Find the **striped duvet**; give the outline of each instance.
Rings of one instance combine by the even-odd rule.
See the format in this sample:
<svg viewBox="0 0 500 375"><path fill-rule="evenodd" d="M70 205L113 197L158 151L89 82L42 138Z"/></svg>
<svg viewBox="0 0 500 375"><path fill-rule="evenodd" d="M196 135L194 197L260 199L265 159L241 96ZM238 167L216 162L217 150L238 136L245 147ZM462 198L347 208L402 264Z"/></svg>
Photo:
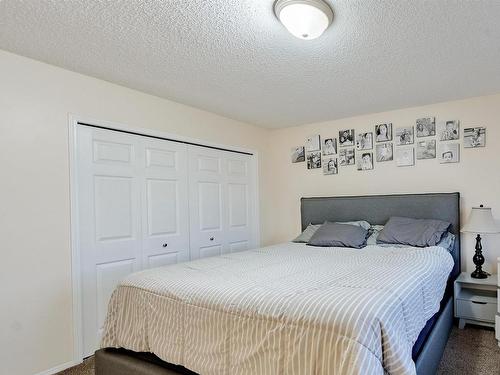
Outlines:
<svg viewBox="0 0 500 375"><path fill-rule="evenodd" d="M412 347L425 324L438 310L453 263L451 255L444 248L434 247L422 249L369 246L361 250L334 248L314 248L301 244L288 243L139 272L128 277L115 290L110 301L101 347L121 347L135 351L152 352L165 361L183 366L201 374L249 375L398 374L415 374L415 366L412 360Z"/></svg>

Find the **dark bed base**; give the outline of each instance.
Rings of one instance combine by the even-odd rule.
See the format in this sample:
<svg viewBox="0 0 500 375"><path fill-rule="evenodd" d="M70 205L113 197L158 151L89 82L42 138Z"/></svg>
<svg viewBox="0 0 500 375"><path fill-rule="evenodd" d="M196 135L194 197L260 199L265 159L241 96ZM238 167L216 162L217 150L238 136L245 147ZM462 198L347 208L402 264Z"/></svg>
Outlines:
<svg viewBox="0 0 500 375"><path fill-rule="evenodd" d="M383 224L392 216L405 216L417 218L433 218L448 221L453 224L451 230L457 237L452 253L455 262L455 266L450 276L448 290L452 288L453 283L460 271L460 193L439 193L432 194L385 195L373 196L347 197L303 198L301 202L301 221L303 230L310 223L322 223L327 220L332 221L350 221L364 219L373 224ZM95 375L197 375L182 367L166 363L150 353L136 353L124 350L108 349L101 349L95 353ZM415 360L417 375L431 375L435 374L441 360L453 323L453 299L450 294L446 293L447 302L442 303L441 312L425 341Z"/></svg>
<svg viewBox="0 0 500 375"><path fill-rule="evenodd" d="M151 353L137 353L122 349L101 349L95 352L95 375L198 375L193 372L181 366L172 365L161 360Z"/></svg>
<svg viewBox="0 0 500 375"><path fill-rule="evenodd" d="M448 301L436 322L415 362L417 375L431 375L436 373L439 365L454 322L453 313L453 298L449 297Z"/></svg>

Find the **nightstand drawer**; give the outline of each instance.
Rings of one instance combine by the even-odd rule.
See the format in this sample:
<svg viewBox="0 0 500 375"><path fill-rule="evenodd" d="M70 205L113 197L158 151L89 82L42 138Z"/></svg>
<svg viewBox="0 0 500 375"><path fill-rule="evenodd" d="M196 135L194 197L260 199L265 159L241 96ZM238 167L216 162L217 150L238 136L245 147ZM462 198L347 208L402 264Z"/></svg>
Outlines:
<svg viewBox="0 0 500 375"><path fill-rule="evenodd" d="M457 315L460 317L467 318L475 320L480 320L490 322L495 322L496 308L497 310L496 304L484 302L468 300L462 300L458 299L457 302Z"/></svg>

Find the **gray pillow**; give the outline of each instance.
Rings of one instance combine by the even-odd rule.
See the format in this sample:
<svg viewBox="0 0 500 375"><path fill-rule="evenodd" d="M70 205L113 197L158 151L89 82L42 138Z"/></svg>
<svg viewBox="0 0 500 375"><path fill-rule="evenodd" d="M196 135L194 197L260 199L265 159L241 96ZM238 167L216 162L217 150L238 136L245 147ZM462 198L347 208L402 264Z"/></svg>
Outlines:
<svg viewBox="0 0 500 375"><path fill-rule="evenodd" d="M361 248L366 245L367 230L359 226L344 224L325 222L314 234L307 244L312 246L331 247L338 247Z"/></svg>
<svg viewBox="0 0 500 375"><path fill-rule="evenodd" d="M306 228L299 236L295 238L292 242L301 243L305 243L309 242L309 241L313 235L322 224L315 225L311 224L309 224Z"/></svg>
<svg viewBox="0 0 500 375"><path fill-rule="evenodd" d="M388 244L400 244L418 247L422 247L435 246L441 239L451 226L451 224L444 221L432 219L417 219L401 217L391 217L380 233L377 239L377 243Z"/></svg>

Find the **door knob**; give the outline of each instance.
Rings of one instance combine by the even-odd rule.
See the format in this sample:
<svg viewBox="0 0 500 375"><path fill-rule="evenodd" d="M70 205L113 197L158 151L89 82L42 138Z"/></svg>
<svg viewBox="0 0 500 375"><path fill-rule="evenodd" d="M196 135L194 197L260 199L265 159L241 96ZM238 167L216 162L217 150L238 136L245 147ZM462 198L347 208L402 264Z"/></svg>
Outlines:
<svg viewBox="0 0 500 375"><path fill-rule="evenodd" d="M168 245L169 244L165 243L162 245L164 248L168 246Z"/></svg>
<svg viewBox="0 0 500 375"><path fill-rule="evenodd" d="M214 241L214 237L210 237L210 241Z"/></svg>

